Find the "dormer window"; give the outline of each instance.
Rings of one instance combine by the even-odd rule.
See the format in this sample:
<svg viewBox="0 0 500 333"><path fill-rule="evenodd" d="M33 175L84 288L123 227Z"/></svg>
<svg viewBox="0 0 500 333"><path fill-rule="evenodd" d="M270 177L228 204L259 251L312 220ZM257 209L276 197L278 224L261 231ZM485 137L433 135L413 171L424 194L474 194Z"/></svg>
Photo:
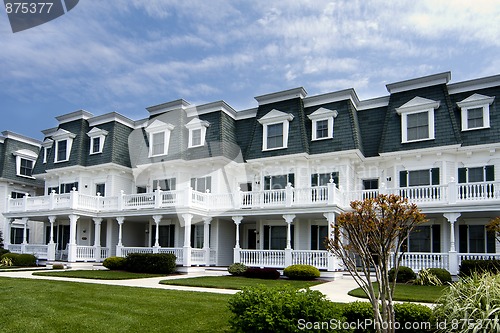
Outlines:
<svg viewBox="0 0 500 333"><path fill-rule="evenodd" d="M68 161L70 156L73 140L77 136L70 132L63 129L59 129L56 133L51 136L55 142L55 152L54 161L55 163L64 162Z"/></svg>
<svg viewBox="0 0 500 333"><path fill-rule="evenodd" d="M33 178L32 173L33 175L33 168L38 155L34 152L30 150L22 149L13 153L16 157L16 175L22 177Z"/></svg>
<svg viewBox="0 0 500 333"><path fill-rule="evenodd" d="M288 114L274 109L258 120L263 126L263 151L281 149L287 148L288 142L289 122L293 120L294 116L288 112Z"/></svg>
<svg viewBox="0 0 500 333"><path fill-rule="evenodd" d="M418 142L419 141L431 140L435 138L434 123L434 110L439 108L440 102L418 97L416 97L411 100L400 107L396 108L396 112L401 115L402 143Z"/></svg>
<svg viewBox="0 0 500 333"><path fill-rule="evenodd" d="M489 106L494 102L495 97L490 97L479 94L474 94L462 101L457 103L461 110L461 117L462 131L474 130L479 129L490 128Z"/></svg>
<svg viewBox="0 0 500 333"><path fill-rule="evenodd" d="M42 144L43 150L43 163L46 164L52 148L53 144L54 141L50 139L46 139Z"/></svg>
<svg viewBox="0 0 500 333"><path fill-rule="evenodd" d="M167 155L169 146L170 134L174 127L173 125L163 122L159 120L155 120L145 129L149 136L149 157Z"/></svg>
<svg viewBox="0 0 500 333"><path fill-rule="evenodd" d="M94 128L87 133L87 134L90 138L90 155L95 154L102 153L106 136L107 136L108 132L95 127Z"/></svg>
<svg viewBox="0 0 500 333"><path fill-rule="evenodd" d="M312 121L312 141L320 140L329 139L333 138L333 132L334 118L336 118L339 113L335 110L331 110L324 108L320 108L314 112L307 117Z"/></svg>
<svg viewBox="0 0 500 333"><path fill-rule="evenodd" d="M197 147L204 146L205 143L206 131L209 125L210 125L207 121L203 121L197 118L195 118L185 125L189 130L188 148L192 148Z"/></svg>

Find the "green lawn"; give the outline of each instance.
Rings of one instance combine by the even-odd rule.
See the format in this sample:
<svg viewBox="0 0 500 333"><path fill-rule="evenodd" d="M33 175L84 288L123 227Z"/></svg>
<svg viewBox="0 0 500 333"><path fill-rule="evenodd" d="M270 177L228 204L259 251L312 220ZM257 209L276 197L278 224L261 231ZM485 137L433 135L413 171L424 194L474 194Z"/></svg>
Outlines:
<svg viewBox="0 0 500 333"><path fill-rule="evenodd" d="M89 279L112 280L116 280L135 279L155 277L166 276L164 275L156 274L136 273L121 271L99 270L68 270L64 271L52 271L34 272L33 275L44 276L64 277L77 278Z"/></svg>
<svg viewBox="0 0 500 333"><path fill-rule="evenodd" d="M394 296L394 300L401 301L420 302L435 303L447 286L423 286L407 284L397 284L395 290ZM348 294L355 297L367 298L366 293L360 288L356 288L358 289L351 290ZM374 283L375 289L378 293L378 284Z"/></svg>
<svg viewBox="0 0 500 333"><path fill-rule="evenodd" d="M288 284L298 289L306 288L325 282L320 280L312 281L303 281L283 279L274 280L249 278L230 276L203 276L205 277L188 278L169 280L164 280L159 283L163 284L211 288L234 289L240 289L243 287L250 287L260 285L264 285L268 287L273 287Z"/></svg>
<svg viewBox="0 0 500 333"><path fill-rule="evenodd" d="M171 332L228 332L230 312L227 307L228 295L127 287L89 284L81 283L24 279L0 278L0 302L2 309L0 332L28 332L32 333L61 332L79 333L83 332L102 333Z"/></svg>

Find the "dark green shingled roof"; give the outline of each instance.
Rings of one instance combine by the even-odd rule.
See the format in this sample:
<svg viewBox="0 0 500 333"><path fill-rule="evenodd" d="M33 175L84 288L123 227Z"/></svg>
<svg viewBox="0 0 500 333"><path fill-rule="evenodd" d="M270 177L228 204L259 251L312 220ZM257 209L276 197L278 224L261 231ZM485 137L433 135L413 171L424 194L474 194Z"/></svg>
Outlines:
<svg viewBox="0 0 500 333"><path fill-rule="evenodd" d="M384 122L386 115L387 107L379 107L377 108L363 110L358 112L359 126L363 144L363 155L366 157L373 157L378 156L378 151L381 139L383 128Z"/></svg>
<svg viewBox="0 0 500 333"><path fill-rule="evenodd" d="M42 186L43 183L39 180L25 177L17 175L16 162L16 157L14 154L15 151L26 149L34 152L38 154L40 149L36 146L10 138L5 138L3 144L0 144L0 178L8 179L14 181L28 185L35 186Z"/></svg>
<svg viewBox="0 0 500 333"><path fill-rule="evenodd" d="M379 153L384 153L436 147L457 144L461 143L461 136L453 112L451 102L448 96L446 84L438 85L391 94L384 123L384 127L379 149ZM416 97L420 97L440 102L439 108L435 110L434 118L435 120L435 139L409 143L402 143L401 132L401 116L396 112L396 108L400 107L411 100Z"/></svg>

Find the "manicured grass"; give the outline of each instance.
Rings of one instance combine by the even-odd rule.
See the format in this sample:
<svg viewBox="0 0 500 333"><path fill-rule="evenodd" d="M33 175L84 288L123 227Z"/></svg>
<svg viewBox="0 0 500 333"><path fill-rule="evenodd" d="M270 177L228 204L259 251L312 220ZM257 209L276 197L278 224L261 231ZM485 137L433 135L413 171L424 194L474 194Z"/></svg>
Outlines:
<svg viewBox="0 0 500 333"><path fill-rule="evenodd" d="M407 284L397 284L395 290L394 296L394 300L399 301L422 302L435 303L445 289L449 287L445 286L423 286ZM348 294L355 297L367 298L366 293L360 288L356 288L358 289L351 290ZM378 293L378 284L374 283L375 289Z"/></svg>
<svg viewBox="0 0 500 333"><path fill-rule="evenodd" d="M33 333L60 332L80 333L85 332L99 333L174 332L228 332L230 313L227 307L228 295L127 287L69 282L7 278L0 278L0 303L2 307L2 322L0 326L0 332L29 332Z"/></svg>
<svg viewBox="0 0 500 333"><path fill-rule="evenodd" d="M110 280L114 280L137 279L155 277L165 276L166 275L155 274L139 273L135 273L123 271L99 270L68 270L64 271L52 271L36 272L32 275L45 276L63 277L78 278L89 279Z"/></svg>
<svg viewBox="0 0 500 333"><path fill-rule="evenodd" d="M211 288L232 289L240 289L243 287L250 287L259 285L263 285L270 287L280 286L286 284L298 289L306 288L325 282L320 280L312 281L303 281L283 279L274 280L249 278L232 276L203 276L205 277L188 278L169 280L164 280L159 283L163 284Z"/></svg>

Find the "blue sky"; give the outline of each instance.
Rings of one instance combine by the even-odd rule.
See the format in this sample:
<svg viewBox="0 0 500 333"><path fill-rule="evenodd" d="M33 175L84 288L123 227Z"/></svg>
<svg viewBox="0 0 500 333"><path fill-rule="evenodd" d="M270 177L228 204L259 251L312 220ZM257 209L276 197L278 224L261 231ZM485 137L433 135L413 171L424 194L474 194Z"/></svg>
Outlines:
<svg viewBox="0 0 500 333"><path fill-rule="evenodd" d="M325 1L319 0L267 1L123 0L82 0L75 8L62 17L37 27L13 34L4 11L0 9L0 109L2 116L0 130L8 130L43 140L41 130L57 126L55 116L82 109L97 115L115 111L135 120L147 117L146 107L182 98L195 105L223 100L238 110L256 107L255 96L303 86L310 96L354 87L361 100L387 95L385 84L451 70L453 82L500 74L500 6L497 0L431 0L365 1L357 0Z"/></svg>

